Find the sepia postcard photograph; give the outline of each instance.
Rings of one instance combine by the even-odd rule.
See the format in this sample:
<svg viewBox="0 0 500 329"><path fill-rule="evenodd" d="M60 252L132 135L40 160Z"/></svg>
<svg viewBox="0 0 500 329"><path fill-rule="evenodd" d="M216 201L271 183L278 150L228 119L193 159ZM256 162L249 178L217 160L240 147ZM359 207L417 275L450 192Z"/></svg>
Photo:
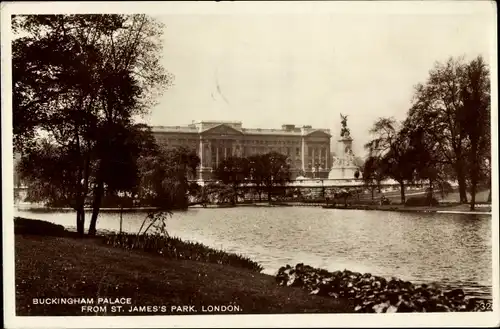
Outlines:
<svg viewBox="0 0 500 329"><path fill-rule="evenodd" d="M494 327L500 324L499 299L497 9L493 1L365 1L182 2L11 2L1 4L2 113L2 210L4 327L9 328L201 327L420 327L439 326Z"/></svg>

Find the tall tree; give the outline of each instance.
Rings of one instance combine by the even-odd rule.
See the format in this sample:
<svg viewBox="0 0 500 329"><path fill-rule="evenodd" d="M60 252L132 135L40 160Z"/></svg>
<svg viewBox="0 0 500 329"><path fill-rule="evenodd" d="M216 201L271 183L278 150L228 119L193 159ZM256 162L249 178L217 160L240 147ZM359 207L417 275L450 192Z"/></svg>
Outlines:
<svg viewBox="0 0 500 329"><path fill-rule="evenodd" d="M261 165L264 170L263 181L268 197L269 203L272 199L273 191L277 188L283 188L289 182L291 178L291 174L290 167L287 161L287 156L277 152L272 152L261 155Z"/></svg>
<svg viewBox="0 0 500 329"><path fill-rule="evenodd" d="M431 135L426 131L425 123L416 121L410 116L404 121L403 125L409 144L409 151L413 159L414 177L418 181L428 181L429 185L429 196L432 197L434 186L440 186L442 191L443 184L451 177L450 172L450 168L443 156L439 151L439 143L433 139Z"/></svg>
<svg viewBox="0 0 500 329"><path fill-rule="evenodd" d="M236 204L238 195L238 187L242 184L249 178L250 174L250 170L249 161L247 158L235 157L229 157L221 162L217 167L214 172L215 178L221 181L225 184L231 186L233 189L233 195L231 199L232 205Z"/></svg>
<svg viewBox="0 0 500 329"><path fill-rule="evenodd" d="M469 181L472 199L471 208L474 208L476 188L484 172L488 177L488 170L483 170L488 167L490 148L490 119L489 70L481 56L467 63L464 58L450 58L446 63L437 63L430 73L426 83L417 85L413 105L409 112L409 117L412 121L417 122L424 131L436 144L436 153L442 157L441 170L448 172L447 167L452 168L453 176L458 182L459 187L460 201L465 204L468 200L467 195L467 186Z"/></svg>
<svg viewBox="0 0 500 329"><path fill-rule="evenodd" d="M377 163L379 175L392 178L400 184L401 202L405 204L405 183L412 180L414 171L415 170L408 138L407 130L403 128L399 129L398 125L394 118L379 118L374 124L370 132L375 137L364 146L369 150L370 157L378 159L371 164Z"/></svg>
<svg viewBox="0 0 500 329"><path fill-rule="evenodd" d="M150 206L158 207L162 209L185 209L188 205L188 194L191 188L188 177L195 175L197 168L201 161L194 151L184 147L170 149L159 149L154 153L148 154L139 158L138 163L139 177L140 181L138 194L140 199L145 202Z"/></svg>
<svg viewBox="0 0 500 329"><path fill-rule="evenodd" d="M366 186L370 189L371 193L371 198L373 202L374 198L374 192L377 187L380 190L380 185L381 181L385 178L384 176L384 172L382 171L382 167L380 163L380 159L376 156L369 156L364 163L362 170L362 178Z"/></svg>
<svg viewBox="0 0 500 329"><path fill-rule="evenodd" d="M490 108L490 90L489 69L482 57L478 57L470 62L464 67L462 81L461 85L462 89L460 94L463 106L460 123L463 133L469 138L468 159L471 198L470 207L471 211L475 209L477 187L479 182L483 180L490 186L489 164L491 159Z"/></svg>
<svg viewBox="0 0 500 329"><path fill-rule="evenodd" d="M249 169L249 178L254 187L254 189L257 193L260 201L262 201L262 195L264 187L264 181L267 175L267 170L263 155L252 155L248 157Z"/></svg>
<svg viewBox="0 0 500 329"><path fill-rule="evenodd" d="M401 203L405 205L406 199L405 193L406 183L412 182L414 178L415 168L414 154L412 151L408 138L407 132L405 129L401 129L397 134L397 136L390 146L389 151L381 158L383 176L392 178L400 184Z"/></svg>
<svg viewBox="0 0 500 329"><path fill-rule="evenodd" d="M71 148L65 149L56 146L46 139L42 139L33 146L30 153L21 158L17 169L20 177L27 186L27 201L36 202L44 202L51 206L71 206L75 207L77 189L75 183L77 170L77 165L75 152L71 152Z"/></svg>
<svg viewBox="0 0 500 329"><path fill-rule="evenodd" d="M115 158L122 156L122 160L127 159L124 143L127 139L113 135L132 126L134 116L146 113L158 94L162 92L171 80L159 63L163 27L147 15L28 15L13 17L13 29L25 35L13 41L13 100L14 140L16 149L26 157L40 149L40 139L45 138L58 150L54 153L65 157L71 154L74 176L70 182L74 207L77 212L77 229L82 235L85 220L83 211L86 198L91 193L93 197L92 212L89 234L95 234L97 218L105 187L115 185L118 181L110 176L118 171L111 170L116 166Z"/></svg>
<svg viewBox="0 0 500 329"><path fill-rule="evenodd" d="M461 124L463 113L463 102L461 96L463 90L464 58L450 58L444 63L436 63L435 67L429 72L429 77L425 84L418 84L415 89L414 101L409 113L409 115L419 120L434 140L438 142L439 152L443 155L446 160L447 164L453 168L455 178L458 182L459 186L460 202L467 202L467 191L466 180L467 174L466 163L467 133L462 129Z"/></svg>

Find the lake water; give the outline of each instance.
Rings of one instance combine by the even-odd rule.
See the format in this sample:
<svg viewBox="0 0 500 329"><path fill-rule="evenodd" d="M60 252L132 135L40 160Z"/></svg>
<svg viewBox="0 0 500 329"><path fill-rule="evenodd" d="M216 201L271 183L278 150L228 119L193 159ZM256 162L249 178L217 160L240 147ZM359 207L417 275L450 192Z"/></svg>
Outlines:
<svg viewBox="0 0 500 329"><path fill-rule="evenodd" d="M367 272L389 278L393 276L416 283L427 283L436 282L447 287L460 287L474 296L491 298L492 256L491 215L481 215L383 212L376 211L328 209L312 207L235 207L237 208L191 209L185 212L177 212L166 222L170 235L247 256L263 265L265 273L275 274L280 266L302 263L332 271L347 269L360 272ZM45 220L71 228L75 226L75 216L73 212L44 212L17 209L16 216ZM137 233L146 214L142 212L123 213L123 231ZM119 212L102 212L98 221L98 229L119 230ZM89 213L86 218L87 228L90 217Z"/></svg>

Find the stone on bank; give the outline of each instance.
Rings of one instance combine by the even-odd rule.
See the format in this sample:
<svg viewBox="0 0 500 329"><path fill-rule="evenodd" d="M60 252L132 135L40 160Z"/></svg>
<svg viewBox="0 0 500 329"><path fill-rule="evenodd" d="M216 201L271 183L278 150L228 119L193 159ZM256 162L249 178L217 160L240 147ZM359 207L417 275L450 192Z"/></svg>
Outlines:
<svg viewBox="0 0 500 329"><path fill-rule="evenodd" d="M434 284L430 285L423 284L418 286L406 281L395 278L388 280L382 277L374 276L369 273L363 274L347 270L331 272L299 263L294 268L289 265L280 268L276 276L276 280L278 284L306 289L312 294L334 298L344 298L354 301L354 312L367 313L419 312L457 312L483 311L484 300L474 298L466 298L465 294L462 289L456 289L445 291Z"/></svg>

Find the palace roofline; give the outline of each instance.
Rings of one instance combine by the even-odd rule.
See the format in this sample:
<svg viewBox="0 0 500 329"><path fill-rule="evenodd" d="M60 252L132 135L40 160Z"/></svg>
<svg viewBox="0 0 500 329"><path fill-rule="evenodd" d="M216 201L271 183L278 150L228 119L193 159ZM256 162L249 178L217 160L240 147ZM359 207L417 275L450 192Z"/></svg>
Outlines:
<svg viewBox="0 0 500 329"><path fill-rule="evenodd" d="M282 125L282 129L256 128L242 128L242 121L193 121L191 124L183 126L160 126L153 125L151 128L153 133L188 133L199 134L220 126L226 126L247 135L277 135L300 136L305 136L315 132L322 132L330 136L331 136L330 129L319 128L315 128L305 125L301 127L297 127L294 125L288 124Z"/></svg>

